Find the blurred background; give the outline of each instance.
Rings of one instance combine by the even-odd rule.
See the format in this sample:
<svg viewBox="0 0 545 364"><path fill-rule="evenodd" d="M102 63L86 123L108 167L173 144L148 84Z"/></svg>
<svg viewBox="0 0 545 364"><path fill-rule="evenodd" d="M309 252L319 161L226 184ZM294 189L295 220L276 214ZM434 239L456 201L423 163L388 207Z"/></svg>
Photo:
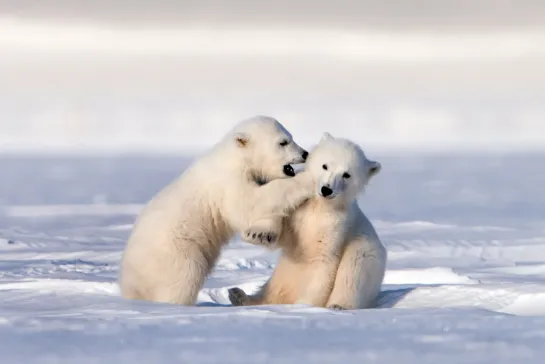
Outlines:
<svg viewBox="0 0 545 364"><path fill-rule="evenodd" d="M142 204L186 167L192 157L215 144L237 121L260 113L277 117L304 147L311 148L324 131L360 142L369 156L385 166L365 196L365 210L371 218L392 221L426 220L447 222L525 224L533 219L543 225L545 145L545 2L541 0L417 0L301 1L202 0L0 0L0 206L46 205L83 204Z"/></svg>
<svg viewBox="0 0 545 364"><path fill-rule="evenodd" d="M466 150L531 150L545 147L545 3L541 0L358 0L277 0L272 2L245 0L0 0L0 147L2 152L103 153L147 152L192 153L209 147L239 120L257 114L273 115L286 125L300 143L310 147L324 131L354 139L368 150Z"/></svg>

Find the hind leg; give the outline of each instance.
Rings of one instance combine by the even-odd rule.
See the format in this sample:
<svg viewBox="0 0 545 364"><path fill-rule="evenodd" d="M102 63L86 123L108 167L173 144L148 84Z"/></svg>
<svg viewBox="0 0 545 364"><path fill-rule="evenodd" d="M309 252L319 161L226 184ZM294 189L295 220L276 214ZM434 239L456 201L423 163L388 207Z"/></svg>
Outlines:
<svg viewBox="0 0 545 364"><path fill-rule="evenodd" d="M163 271L164 277L161 278L159 283L155 285L152 294L152 301L167 303L185 305L195 305L199 291L200 291L209 272L209 268L201 263L198 259L194 260L190 259L186 259L180 264Z"/></svg>
<svg viewBox="0 0 545 364"><path fill-rule="evenodd" d="M139 294L143 295L143 299L156 302L184 305L195 305L198 294L204 283L206 278L209 273L214 260L207 258L198 247L190 246L178 252L170 254L161 254L161 256L149 256L148 260L139 266L139 276L138 285L146 288L140 290Z"/></svg>
<svg viewBox="0 0 545 364"><path fill-rule="evenodd" d="M228 290L230 300L233 306L248 306L274 304L284 304L291 303L287 296L286 288L280 280L276 279L273 272L273 276L262 286L259 289L255 294L251 295L246 294L242 289L235 287ZM294 301L293 296L291 301Z"/></svg>
<svg viewBox="0 0 545 364"><path fill-rule="evenodd" d="M153 301L158 302L175 304L191 306L196 304L198 294L205 281L207 273L203 270L193 270L191 273L191 278L187 280L175 279L169 281L165 280L153 293Z"/></svg>
<svg viewBox="0 0 545 364"><path fill-rule="evenodd" d="M261 287L257 293L253 295L248 295L245 291L240 288L236 287L228 289L228 296L230 301L233 306L249 306L267 304L267 289L266 284Z"/></svg>
<svg viewBox="0 0 545 364"><path fill-rule="evenodd" d="M246 294L243 290L237 287L228 290L230 300L233 306L273 305L276 304L294 304L296 300L296 296L297 292L295 287L290 282L285 280L285 277L275 271L272 276L255 294L251 295Z"/></svg>
<svg viewBox="0 0 545 364"><path fill-rule="evenodd" d="M241 289L237 287L235 287L228 290L228 296L230 301L233 306L244 306L249 305L249 296Z"/></svg>

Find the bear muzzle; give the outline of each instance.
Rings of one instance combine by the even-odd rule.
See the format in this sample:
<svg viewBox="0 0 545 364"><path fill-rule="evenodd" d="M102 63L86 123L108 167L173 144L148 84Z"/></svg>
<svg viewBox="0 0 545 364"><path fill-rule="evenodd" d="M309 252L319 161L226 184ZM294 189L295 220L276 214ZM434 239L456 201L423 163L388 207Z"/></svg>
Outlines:
<svg viewBox="0 0 545 364"><path fill-rule="evenodd" d="M322 186L320 190L320 195L327 198L333 194L333 190L329 187L325 186Z"/></svg>

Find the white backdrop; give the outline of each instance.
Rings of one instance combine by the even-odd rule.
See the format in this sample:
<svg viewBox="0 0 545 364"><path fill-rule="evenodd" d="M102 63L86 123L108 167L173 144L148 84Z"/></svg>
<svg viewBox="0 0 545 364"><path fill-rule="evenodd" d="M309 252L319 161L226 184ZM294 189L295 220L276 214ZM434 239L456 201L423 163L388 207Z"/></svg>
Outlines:
<svg viewBox="0 0 545 364"><path fill-rule="evenodd" d="M238 120L256 114L268 114L279 118L303 145L312 145L324 131L352 138L372 148L472 148L483 149L540 148L545 146L545 6L539 1L412 1L410 6L404 0L372 1L282 1L270 2L232 1L168 1L0 0L0 147L2 151L27 150L78 151L188 151L208 147Z"/></svg>

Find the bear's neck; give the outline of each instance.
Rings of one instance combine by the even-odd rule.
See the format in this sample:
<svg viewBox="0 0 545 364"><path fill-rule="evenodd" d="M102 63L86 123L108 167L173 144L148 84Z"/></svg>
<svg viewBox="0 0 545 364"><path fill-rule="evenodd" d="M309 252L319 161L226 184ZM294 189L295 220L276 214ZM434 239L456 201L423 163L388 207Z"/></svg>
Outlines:
<svg viewBox="0 0 545 364"><path fill-rule="evenodd" d="M336 198L332 200L330 200L320 197L320 202L324 207L322 208L337 212L342 211L346 211L350 209L350 206L352 202L342 198Z"/></svg>
<svg viewBox="0 0 545 364"><path fill-rule="evenodd" d="M310 209L316 212L323 213L337 213L348 210L350 203L346 203L345 201L339 200L329 200L324 198L320 196L316 196L305 203L305 208Z"/></svg>

